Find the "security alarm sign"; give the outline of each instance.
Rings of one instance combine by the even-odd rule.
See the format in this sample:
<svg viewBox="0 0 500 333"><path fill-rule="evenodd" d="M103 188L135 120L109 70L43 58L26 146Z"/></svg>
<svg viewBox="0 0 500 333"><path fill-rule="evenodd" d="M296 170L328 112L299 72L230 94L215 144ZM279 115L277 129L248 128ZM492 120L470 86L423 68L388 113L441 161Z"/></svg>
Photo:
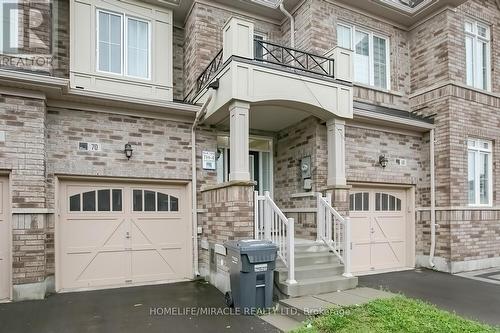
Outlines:
<svg viewBox="0 0 500 333"><path fill-rule="evenodd" d="M215 152L211 151L203 151L202 154L202 166L204 170L215 170L216 168L216 156Z"/></svg>

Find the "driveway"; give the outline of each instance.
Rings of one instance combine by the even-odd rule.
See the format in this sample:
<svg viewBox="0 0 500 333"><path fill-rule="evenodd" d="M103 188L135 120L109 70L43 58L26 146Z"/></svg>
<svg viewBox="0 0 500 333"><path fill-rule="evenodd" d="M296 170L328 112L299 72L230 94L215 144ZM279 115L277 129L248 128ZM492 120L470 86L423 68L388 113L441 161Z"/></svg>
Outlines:
<svg viewBox="0 0 500 333"><path fill-rule="evenodd" d="M222 313L226 308L223 295L214 287L204 282L185 282L163 285L114 289L74 293L55 294L42 301L29 301L0 304L0 332L39 332L43 333L56 332L176 332L278 332L275 328L255 316L246 316L226 314ZM206 313L196 313L202 310Z"/></svg>
<svg viewBox="0 0 500 333"><path fill-rule="evenodd" d="M407 296L424 300L434 304L441 308L454 312L465 317L494 325L500 325L500 285L498 285L425 269L417 270L405 271L365 276L359 277L359 285L401 293Z"/></svg>

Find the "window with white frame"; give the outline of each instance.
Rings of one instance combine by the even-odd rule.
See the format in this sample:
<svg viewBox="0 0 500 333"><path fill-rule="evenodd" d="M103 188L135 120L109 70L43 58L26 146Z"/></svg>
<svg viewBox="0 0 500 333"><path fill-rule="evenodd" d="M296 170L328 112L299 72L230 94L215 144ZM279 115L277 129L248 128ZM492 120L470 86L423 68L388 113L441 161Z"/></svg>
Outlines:
<svg viewBox="0 0 500 333"><path fill-rule="evenodd" d="M389 52L389 39L385 37L369 31L345 24L338 23L337 26L337 40L339 46L354 50L354 81L360 83L374 86L385 89L390 89Z"/></svg>
<svg viewBox="0 0 500 333"><path fill-rule="evenodd" d="M97 38L98 42L97 49L97 71L106 72L121 75L146 79L150 79L150 25L149 21L117 13L100 10L98 10L98 15Z"/></svg>
<svg viewBox="0 0 500 333"><path fill-rule="evenodd" d="M492 142L475 139L468 139L468 197L469 205L480 206L488 206L492 205Z"/></svg>
<svg viewBox="0 0 500 333"><path fill-rule="evenodd" d="M257 43L254 43L254 56L256 59L260 59L264 60L265 58L264 53L264 49L262 45ZM267 35L263 33L259 33L255 32L254 35L254 40L262 41L266 41L267 39Z"/></svg>
<svg viewBox="0 0 500 333"><path fill-rule="evenodd" d="M13 50L19 47L19 19L20 15L19 10L17 7L17 0L0 0L0 16L1 20L0 29L0 53L8 52L9 50Z"/></svg>
<svg viewBox="0 0 500 333"><path fill-rule="evenodd" d="M465 29L466 63L466 84L479 89L490 90L490 75L491 71L490 48L490 29L487 25L471 20L467 20L465 23Z"/></svg>

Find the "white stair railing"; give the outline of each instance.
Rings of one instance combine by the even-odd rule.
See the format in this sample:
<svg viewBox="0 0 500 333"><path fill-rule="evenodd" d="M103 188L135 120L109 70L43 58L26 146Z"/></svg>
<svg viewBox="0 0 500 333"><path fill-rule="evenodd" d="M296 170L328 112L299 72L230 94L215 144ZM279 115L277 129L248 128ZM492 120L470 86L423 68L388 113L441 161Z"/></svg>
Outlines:
<svg viewBox="0 0 500 333"><path fill-rule="evenodd" d="M289 285L297 283L295 279L295 261L294 254L295 250L294 233L294 218L287 218L274 202L267 191L262 196L255 190L254 201L254 215L255 219L254 228L254 235L255 239L261 239L270 240L278 246L278 255L288 269L288 277L286 281Z"/></svg>
<svg viewBox="0 0 500 333"><path fill-rule="evenodd" d="M344 265L344 276L348 277L352 276L351 271L351 226L349 217L342 217L331 205L331 194L327 194L324 198L319 192L317 198L317 242L324 242L330 249L340 260Z"/></svg>

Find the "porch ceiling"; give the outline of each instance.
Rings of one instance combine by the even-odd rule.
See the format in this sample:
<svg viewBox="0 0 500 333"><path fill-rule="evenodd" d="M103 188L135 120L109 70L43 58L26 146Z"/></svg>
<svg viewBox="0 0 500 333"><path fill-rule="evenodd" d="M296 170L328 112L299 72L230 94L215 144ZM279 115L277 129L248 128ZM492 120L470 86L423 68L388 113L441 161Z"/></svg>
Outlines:
<svg viewBox="0 0 500 333"><path fill-rule="evenodd" d="M265 104L267 105L252 104L249 113L249 125L250 129L268 132L277 132L295 124L315 114L313 114L302 109L279 105ZM224 118L219 118L219 122L215 122L213 117L204 122L208 124L215 125L221 129L229 129L229 116L227 110Z"/></svg>

